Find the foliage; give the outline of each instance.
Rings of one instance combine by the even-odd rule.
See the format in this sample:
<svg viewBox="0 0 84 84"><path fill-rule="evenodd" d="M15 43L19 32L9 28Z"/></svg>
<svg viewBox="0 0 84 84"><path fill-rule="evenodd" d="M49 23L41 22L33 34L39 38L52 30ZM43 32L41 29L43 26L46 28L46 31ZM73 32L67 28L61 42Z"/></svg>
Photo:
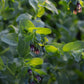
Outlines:
<svg viewBox="0 0 84 84"><path fill-rule="evenodd" d="M84 82L84 0L0 0L0 84L83 84ZM79 8L78 10L77 6L80 6L81 9L82 7L82 11L79 12ZM77 10L75 12L75 7ZM78 2L79 4L77 5Z"/></svg>

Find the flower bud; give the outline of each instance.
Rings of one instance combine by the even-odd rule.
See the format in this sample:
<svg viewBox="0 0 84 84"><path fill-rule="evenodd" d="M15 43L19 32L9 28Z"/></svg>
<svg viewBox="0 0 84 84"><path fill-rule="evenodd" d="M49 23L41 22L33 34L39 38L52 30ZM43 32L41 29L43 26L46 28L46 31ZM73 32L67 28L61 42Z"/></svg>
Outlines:
<svg viewBox="0 0 84 84"><path fill-rule="evenodd" d="M77 12L77 9L75 9L74 11L73 9L73 14L75 14L76 16Z"/></svg>
<svg viewBox="0 0 84 84"><path fill-rule="evenodd" d="M79 10L81 7L80 3L78 1L77 3L77 9Z"/></svg>
<svg viewBox="0 0 84 84"><path fill-rule="evenodd" d="M30 50L33 52L35 49L34 45L30 45Z"/></svg>
<svg viewBox="0 0 84 84"><path fill-rule="evenodd" d="M30 69L28 69L28 73L31 75L32 74L32 70Z"/></svg>
<svg viewBox="0 0 84 84"><path fill-rule="evenodd" d="M81 13L82 12L82 8L80 8L79 10L78 8L78 13Z"/></svg>
<svg viewBox="0 0 84 84"><path fill-rule="evenodd" d="M37 74L36 78L38 81L39 83L41 81L41 77L38 75Z"/></svg>
<svg viewBox="0 0 84 84"><path fill-rule="evenodd" d="M38 55L40 53L39 49L37 49L33 52Z"/></svg>

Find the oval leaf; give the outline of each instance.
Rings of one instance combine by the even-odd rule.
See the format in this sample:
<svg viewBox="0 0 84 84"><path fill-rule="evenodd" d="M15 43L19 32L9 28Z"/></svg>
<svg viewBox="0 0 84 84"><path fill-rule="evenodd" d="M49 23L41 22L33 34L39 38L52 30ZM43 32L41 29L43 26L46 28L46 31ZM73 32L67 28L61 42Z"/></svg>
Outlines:
<svg viewBox="0 0 84 84"><path fill-rule="evenodd" d="M46 45L45 48L47 52L51 52L54 53L58 51L59 50L55 47L51 45Z"/></svg>
<svg viewBox="0 0 84 84"><path fill-rule="evenodd" d="M64 51L65 51L78 50L84 48L84 42L82 41L78 41L74 42L71 42L64 45L63 50Z"/></svg>
<svg viewBox="0 0 84 84"><path fill-rule="evenodd" d="M1 37L1 40L9 45L13 46L17 46L17 34L13 33L8 33L10 34L4 35Z"/></svg>
<svg viewBox="0 0 84 84"><path fill-rule="evenodd" d="M57 14L58 14L58 10L57 9L52 2L51 2L47 0L46 1L46 3L45 8L46 8L51 11L56 13Z"/></svg>
<svg viewBox="0 0 84 84"><path fill-rule="evenodd" d="M51 30L49 28L37 27L32 27L28 28L29 33L30 32L33 32L33 30L36 30L37 35L38 34L42 34L46 35L51 33Z"/></svg>
<svg viewBox="0 0 84 84"><path fill-rule="evenodd" d="M30 14L26 13L22 14L21 15L17 17L16 22L19 22L20 20L27 19L31 19L32 17Z"/></svg>
<svg viewBox="0 0 84 84"><path fill-rule="evenodd" d="M30 65L34 66L43 64L43 59L41 58L34 58L30 61Z"/></svg>

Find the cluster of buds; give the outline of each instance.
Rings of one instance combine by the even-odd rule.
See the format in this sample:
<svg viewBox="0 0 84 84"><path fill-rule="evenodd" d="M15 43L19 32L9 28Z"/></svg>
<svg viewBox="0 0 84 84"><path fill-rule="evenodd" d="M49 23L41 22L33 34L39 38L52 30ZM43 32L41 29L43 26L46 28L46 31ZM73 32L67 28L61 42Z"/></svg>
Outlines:
<svg viewBox="0 0 84 84"><path fill-rule="evenodd" d="M80 3L78 2L77 1L77 6L76 7L73 11L73 14L77 15L75 14L80 13L82 12L82 8Z"/></svg>
<svg viewBox="0 0 84 84"><path fill-rule="evenodd" d="M38 83L42 80L40 76L38 75L35 76L35 77ZM29 75L33 75L33 73L31 69L28 69L28 73ZM30 84L35 84L35 82L33 81L31 81Z"/></svg>
<svg viewBox="0 0 84 84"><path fill-rule="evenodd" d="M29 75L32 75L32 71L33 70L29 69L28 70Z"/></svg>
<svg viewBox="0 0 84 84"><path fill-rule="evenodd" d="M37 56L40 52L41 51L32 44L30 44L30 50L36 54Z"/></svg>
<svg viewBox="0 0 84 84"><path fill-rule="evenodd" d="M39 83L41 81L41 77L38 75L37 74L36 78Z"/></svg>

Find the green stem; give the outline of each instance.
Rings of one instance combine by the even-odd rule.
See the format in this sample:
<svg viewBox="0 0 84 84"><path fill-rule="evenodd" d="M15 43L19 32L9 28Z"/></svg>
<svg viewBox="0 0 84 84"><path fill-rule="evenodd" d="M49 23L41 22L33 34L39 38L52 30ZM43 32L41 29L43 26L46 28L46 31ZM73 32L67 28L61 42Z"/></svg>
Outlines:
<svg viewBox="0 0 84 84"><path fill-rule="evenodd" d="M15 84L19 84L19 81L17 80L15 80Z"/></svg>
<svg viewBox="0 0 84 84"><path fill-rule="evenodd" d="M0 12L3 14L3 11L5 7L5 0L2 0L1 3L2 7Z"/></svg>
<svg viewBox="0 0 84 84"><path fill-rule="evenodd" d="M5 6L5 0L2 0L2 10Z"/></svg>
<svg viewBox="0 0 84 84"><path fill-rule="evenodd" d="M6 67L10 73L14 76L15 76L15 75L7 65Z"/></svg>
<svg viewBox="0 0 84 84"><path fill-rule="evenodd" d="M51 81L51 77L48 82L48 84L51 84L52 80Z"/></svg>
<svg viewBox="0 0 84 84"><path fill-rule="evenodd" d="M0 55L1 55L8 51L9 49L9 47L7 48L0 53Z"/></svg>

